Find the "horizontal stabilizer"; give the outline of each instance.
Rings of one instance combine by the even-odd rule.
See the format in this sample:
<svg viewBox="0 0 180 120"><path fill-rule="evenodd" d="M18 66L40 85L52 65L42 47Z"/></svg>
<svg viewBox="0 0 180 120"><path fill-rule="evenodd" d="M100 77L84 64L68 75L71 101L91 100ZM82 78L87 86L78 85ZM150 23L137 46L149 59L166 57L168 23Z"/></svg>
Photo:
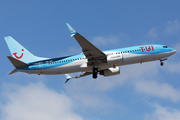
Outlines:
<svg viewBox="0 0 180 120"><path fill-rule="evenodd" d="M14 67L19 68L25 67L28 66L27 64L21 61L14 58L10 56L7 56L7 57L11 62L14 66Z"/></svg>
<svg viewBox="0 0 180 120"><path fill-rule="evenodd" d="M9 73L9 75L13 74L17 72L19 72L15 69Z"/></svg>

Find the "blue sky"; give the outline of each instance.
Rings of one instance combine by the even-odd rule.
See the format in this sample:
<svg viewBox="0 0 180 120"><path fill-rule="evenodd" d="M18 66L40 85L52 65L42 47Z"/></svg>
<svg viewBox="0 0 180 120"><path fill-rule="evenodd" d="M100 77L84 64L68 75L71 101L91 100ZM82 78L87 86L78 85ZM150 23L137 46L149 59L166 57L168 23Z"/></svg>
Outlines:
<svg viewBox="0 0 180 120"><path fill-rule="evenodd" d="M122 119L137 120L141 119L146 120L179 120L180 118L180 42L180 17L179 10L180 1L176 0L169 0L163 1L159 0L145 1L136 1L132 0L126 1L114 0L110 1L106 0L102 1L74 1L68 0L64 1L32 0L27 1L0 0L0 45L1 55L0 84L0 119L5 120L37 120L41 119L48 120L50 119L57 120L61 119L68 120L72 119L77 120L117 120ZM73 80L64 85L65 75L59 75L51 76L43 75L30 75L23 73L14 74L9 76L8 74L13 68L13 66L6 57L10 55L9 50L5 42L4 37L10 35L35 55L43 57L51 57L53 58L68 55L81 54L81 48L74 38L69 38L70 33L65 23L68 23L76 30L101 50L105 50L124 47L147 44L164 44L176 49L178 51L166 61L163 67L160 66L158 61L140 64L121 66L121 74L116 76L108 77L99 76L97 80L93 80L91 76ZM73 75L79 74L75 72Z"/></svg>

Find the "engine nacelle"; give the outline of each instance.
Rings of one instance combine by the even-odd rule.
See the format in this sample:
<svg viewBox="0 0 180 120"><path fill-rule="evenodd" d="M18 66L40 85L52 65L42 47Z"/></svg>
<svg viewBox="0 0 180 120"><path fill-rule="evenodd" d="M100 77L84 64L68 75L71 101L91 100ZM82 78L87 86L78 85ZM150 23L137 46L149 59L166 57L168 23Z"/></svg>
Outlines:
<svg viewBox="0 0 180 120"><path fill-rule="evenodd" d="M122 54L116 54L114 55L108 55L107 58L107 63L121 63L123 60Z"/></svg>
<svg viewBox="0 0 180 120"><path fill-rule="evenodd" d="M114 67L116 68L109 68L105 70L101 71L100 70L100 75L104 75L106 77L107 76L111 76L120 74L120 70L118 66Z"/></svg>

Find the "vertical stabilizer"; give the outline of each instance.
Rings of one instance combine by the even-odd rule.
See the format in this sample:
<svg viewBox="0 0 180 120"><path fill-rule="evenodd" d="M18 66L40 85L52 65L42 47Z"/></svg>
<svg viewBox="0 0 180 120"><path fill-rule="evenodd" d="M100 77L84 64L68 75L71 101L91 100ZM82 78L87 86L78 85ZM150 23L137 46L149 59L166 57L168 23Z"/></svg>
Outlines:
<svg viewBox="0 0 180 120"><path fill-rule="evenodd" d="M34 55L30 52L24 47L20 44L14 39L10 36L6 36L8 37L4 37L9 49L11 53L13 58L17 59L25 63L29 63L37 61L49 59L47 58L38 57Z"/></svg>

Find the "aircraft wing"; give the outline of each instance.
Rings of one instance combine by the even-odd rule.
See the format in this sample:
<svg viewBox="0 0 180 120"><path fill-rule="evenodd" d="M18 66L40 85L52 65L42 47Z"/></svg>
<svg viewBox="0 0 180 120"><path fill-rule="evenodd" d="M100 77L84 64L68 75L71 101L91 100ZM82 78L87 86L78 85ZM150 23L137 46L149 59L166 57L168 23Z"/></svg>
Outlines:
<svg viewBox="0 0 180 120"><path fill-rule="evenodd" d="M82 48L82 51L84 55L85 55L88 60L88 64L90 64L90 65L94 63L100 63L106 60L106 54L105 54L91 43L85 38L74 30L68 23L66 23L69 29L72 34L70 37L74 36L74 37Z"/></svg>
<svg viewBox="0 0 180 120"><path fill-rule="evenodd" d="M67 79L65 82L66 84L70 79L83 77L89 75L93 73L91 72L84 72L82 73L81 74L74 77L72 77L68 74L65 74L65 75Z"/></svg>

